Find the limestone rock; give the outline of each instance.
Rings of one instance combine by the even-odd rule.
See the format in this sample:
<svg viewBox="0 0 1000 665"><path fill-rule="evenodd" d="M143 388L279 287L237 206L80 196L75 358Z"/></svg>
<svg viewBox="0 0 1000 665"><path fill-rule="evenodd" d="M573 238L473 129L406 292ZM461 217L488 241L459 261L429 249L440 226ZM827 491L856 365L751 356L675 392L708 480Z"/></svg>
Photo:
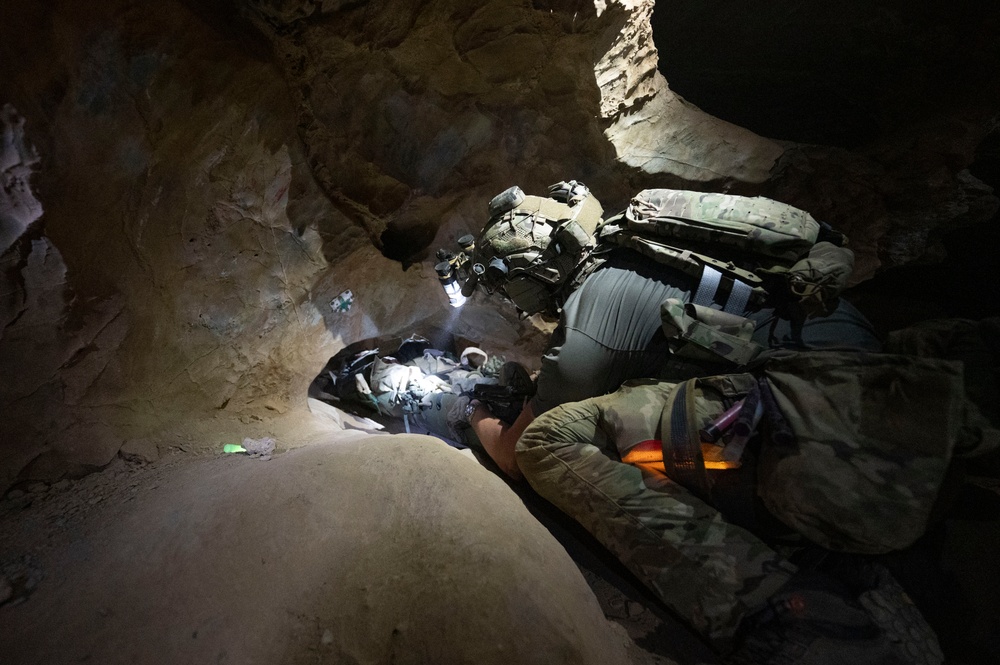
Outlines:
<svg viewBox="0 0 1000 665"><path fill-rule="evenodd" d="M154 462L160 458L158 447L155 441L147 439L131 439L123 443L118 453L125 458L147 463Z"/></svg>
<svg viewBox="0 0 1000 665"><path fill-rule="evenodd" d="M672 92L658 69L658 55L652 39L651 18L654 2L641 1L620 3L627 11L609 49L602 56L595 69L601 92L601 115L609 125L605 133L615 148L618 160L650 174L697 183L717 181L740 181L748 183L761 183L769 177L770 170L783 151L779 145L744 129L710 116Z"/></svg>
<svg viewBox="0 0 1000 665"><path fill-rule="evenodd" d="M128 501L128 512L116 517L102 514L123 510L111 500L93 509L103 515L84 525L88 537L75 550L86 555L59 559L61 550L51 551L38 564L45 570L59 570L60 582L43 581L29 601L4 617L5 628L20 637L0 643L0 660L63 662L88 657L103 663L229 660L242 663L452 663L625 664L628 660L624 630L606 620L584 579L567 554L500 479L438 440L420 436L379 436L340 441L327 435L263 464L233 455L194 461Z"/></svg>
<svg viewBox="0 0 1000 665"><path fill-rule="evenodd" d="M38 154L26 140L24 134L24 119L11 104L4 104L0 112L0 174L0 256L6 251L42 213L42 205L32 193L29 181L33 166L39 161Z"/></svg>
<svg viewBox="0 0 1000 665"><path fill-rule="evenodd" d="M221 409L235 419L254 411L282 413L294 402L304 409L306 386L336 347L311 299L314 279L328 266L326 250L339 257L365 241L359 230L341 217L316 186L301 152L282 80L271 66L227 42L178 2L143 8L125 0L82 12L70 2L44 18L29 7L18 8L22 24L36 26L37 32L3 39L10 52L45 53L33 75L20 78L18 97L31 109L43 98L48 110L8 128L7 148L37 143L47 168L32 179L32 191L48 191L45 217L2 256L3 305L0 350L5 369L1 388L8 434L0 443L0 486L6 486L22 466L44 450L62 451L74 463L103 466L125 439L138 439L200 421L224 431L231 426L213 419ZM64 30L90 38L58 39ZM14 68L17 57L7 54L3 68Z"/></svg>

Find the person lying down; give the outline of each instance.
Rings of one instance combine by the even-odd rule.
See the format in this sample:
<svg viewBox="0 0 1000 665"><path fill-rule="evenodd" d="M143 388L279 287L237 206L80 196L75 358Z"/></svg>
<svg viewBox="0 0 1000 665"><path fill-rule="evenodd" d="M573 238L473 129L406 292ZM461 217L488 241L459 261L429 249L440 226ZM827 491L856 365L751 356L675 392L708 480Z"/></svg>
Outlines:
<svg viewBox="0 0 1000 665"><path fill-rule="evenodd" d="M491 355L476 346L467 346L458 352L451 340L439 341L438 349L431 340L418 335L413 335L401 341L397 339L372 339L352 344L331 359L309 389L312 395L350 411L373 417L387 425L401 425L404 430L431 434L458 448L478 447L478 442L468 423L469 403L488 403L493 414L511 423L518 416L525 401L533 395L534 385L525 367L500 355Z"/></svg>
<svg viewBox="0 0 1000 665"><path fill-rule="evenodd" d="M954 456L971 457L989 452L997 440L966 401L960 362L911 356L828 351L790 353L772 358L761 371L698 378L678 383L651 380L632 380L614 393L556 407L537 418L520 437L514 454L525 479L539 494L582 525L681 618L733 663L943 663L935 634L890 574L870 557L909 547L925 532L935 516L939 491Z"/></svg>

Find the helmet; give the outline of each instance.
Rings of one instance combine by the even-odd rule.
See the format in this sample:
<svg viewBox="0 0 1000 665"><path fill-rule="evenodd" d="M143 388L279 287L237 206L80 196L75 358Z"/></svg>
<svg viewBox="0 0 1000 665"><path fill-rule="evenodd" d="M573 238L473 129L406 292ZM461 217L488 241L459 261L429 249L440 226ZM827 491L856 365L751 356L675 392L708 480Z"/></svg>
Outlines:
<svg viewBox="0 0 1000 665"><path fill-rule="evenodd" d="M473 289L477 281L490 293L498 291L512 301L518 309L528 315L543 311L556 314L564 296L564 288L578 266L586 260L596 243L594 234L604 212L599 203L582 184L572 181L550 187L550 197L525 196L519 187L511 187L489 203L490 219L477 241L473 264Z"/></svg>

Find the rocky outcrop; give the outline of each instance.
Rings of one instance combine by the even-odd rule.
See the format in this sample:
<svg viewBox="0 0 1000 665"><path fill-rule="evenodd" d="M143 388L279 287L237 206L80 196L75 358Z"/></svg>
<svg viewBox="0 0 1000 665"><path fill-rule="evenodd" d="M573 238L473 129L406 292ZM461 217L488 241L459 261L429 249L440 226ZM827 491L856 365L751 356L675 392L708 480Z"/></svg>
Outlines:
<svg viewBox="0 0 1000 665"><path fill-rule="evenodd" d="M11 104L5 104L0 111L0 167L0 254L2 254L27 230L28 226L42 215L42 207L31 191L30 180L32 169L39 160L37 153L24 139L24 119Z"/></svg>
<svg viewBox="0 0 1000 665"><path fill-rule="evenodd" d="M45 529L15 534L41 546L33 568L49 575L24 605L4 609L3 628L20 637L0 644L3 662L69 662L88 659L103 663L166 662L311 663L435 663L620 665L643 662L629 659L630 640L622 628L606 619L588 585L566 552L497 476L439 440L417 436L358 437L343 433L314 438L309 445L265 462L233 457L195 460L159 476L143 473L91 502L69 530L44 541Z"/></svg>
<svg viewBox="0 0 1000 665"><path fill-rule="evenodd" d="M621 27L617 29L610 46L600 57L594 70L601 93L601 116L607 125L605 135L614 147L619 161L667 182L679 182L677 186L703 190L715 184L736 182L758 184L768 179L772 168L783 149L776 143L705 113L673 92L659 70L658 52L654 44L651 21L653 2L634 2L611 3L610 12L620 15Z"/></svg>
<svg viewBox="0 0 1000 665"><path fill-rule="evenodd" d="M545 339L540 327L477 295L463 310L450 310L432 269L432 250L482 226L487 200L513 183L534 194L559 179L582 179L613 212L640 188L658 186L767 195L801 207L848 233L858 254L857 282L895 265L936 259L940 230L991 218L998 200L970 166L1000 107L996 89L960 76L970 88L945 109L929 103L854 144L824 145L757 133L712 116L673 90L657 67L678 45L651 42L652 0L426 0L191 0L78 2L3 2L0 18L0 495L13 484L86 474L121 455L151 461L167 448L200 453L245 438L276 437L285 477L255 467L217 476L233 494L179 478L167 498L106 519L104 558L73 570L89 597L107 601L103 632L79 636L75 621L55 622L63 641L35 633L22 649L77 644L119 657L116 646L174 648L171 638L198 632L177 655L199 661L220 656L218 645L247 646L294 663L339 649L340 660L418 662L558 662L621 662L623 651L565 561L492 477L438 459L425 441L284 452L309 442L294 434L312 423L306 389L330 356L350 342L432 326L513 357L535 360ZM208 578L230 580L223 614L198 595ZM258 548L287 564L261 584ZM70 608L78 586L50 587L54 607ZM127 555L151 566L127 567L127 584L109 584ZM418 616L398 588L436 605ZM240 610L258 605L276 608L274 616L241 617ZM793 15L800 19L824 3L800 0ZM330 306L346 290L354 294L351 309ZM725 12L731 3L686 3ZM290 513L303 520L288 541ZM371 518L359 530L349 515Z"/></svg>

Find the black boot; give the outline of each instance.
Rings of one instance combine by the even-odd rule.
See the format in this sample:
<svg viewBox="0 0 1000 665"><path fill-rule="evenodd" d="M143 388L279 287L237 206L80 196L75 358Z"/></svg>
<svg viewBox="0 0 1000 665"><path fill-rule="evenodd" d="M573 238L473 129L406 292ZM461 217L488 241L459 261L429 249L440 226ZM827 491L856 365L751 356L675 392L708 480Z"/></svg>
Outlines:
<svg viewBox="0 0 1000 665"><path fill-rule="evenodd" d="M769 600L766 606L744 619L735 650L726 662L735 665L908 665L910 661L900 655L895 647L846 585L833 578L809 571L801 571Z"/></svg>

